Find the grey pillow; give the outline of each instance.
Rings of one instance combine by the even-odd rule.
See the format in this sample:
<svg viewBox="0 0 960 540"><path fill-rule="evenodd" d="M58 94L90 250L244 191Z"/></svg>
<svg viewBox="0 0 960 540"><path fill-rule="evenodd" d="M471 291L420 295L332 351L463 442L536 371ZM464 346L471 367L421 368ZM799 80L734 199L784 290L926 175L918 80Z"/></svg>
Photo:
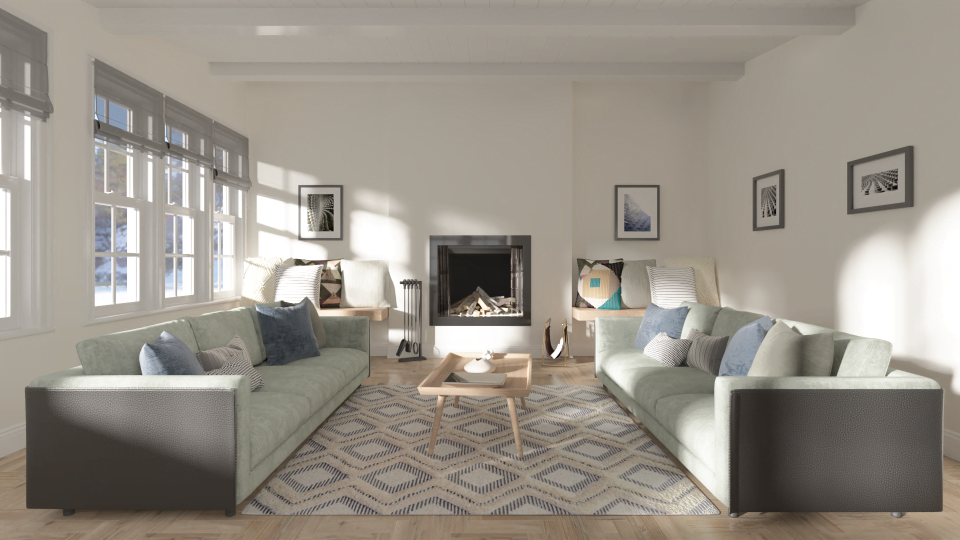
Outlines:
<svg viewBox="0 0 960 540"><path fill-rule="evenodd" d="M325 332L320 315L317 313L316 309L309 309L312 328L316 337L317 347L321 349L325 346L326 340ZM281 307L292 307L298 304L282 301L280 303ZM305 301L310 299L306 298L302 299Z"/></svg>
<svg viewBox="0 0 960 540"><path fill-rule="evenodd" d="M259 372L250 364L248 359L243 358L239 356L235 356L219 368L205 373L208 375L240 375L248 377L251 391L254 391L264 386L264 382Z"/></svg>
<svg viewBox="0 0 960 540"><path fill-rule="evenodd" d="M154 344L143 344L139 356L141 371L143 375L202 375L204 371L192 350L182 341L164 330Z"/></svg>
<svg viewBox="0 0 960 540"><path fill-rule="evenodd" d="M624 261L620 277L621 287L621 300L623 308L646 308L651 302L651 298L649 277L645 268L651 266L656 267L656 260L641 260L639 261Z"/></svg>
<svg viewBox="0 0 960 540"><path fill-rule="evenodd" d="M235 335L225 346L196 353L197 358L205 372L220 368L233 358L238 356L246 360L252 366L252 361L245 344L239 335Z"/></svg>
<svg viewBox="0 0 960 540"><path fill-rule="evenodd" d="M274 308L261 305L256 305L257 314L267 355L267 364L273 366L284 365L300 359L320 356L308 311L315 308L309 300L305 300L293 307L278 307Z"/></svg>
<svg viewBox="0 0 960 540"><path fill-rule="evenodd" d="M692 367L696 368L713 375L718 376L724 352L725 352L729 337L725 336L710 336L695 329L691 329L687 338L693 341L687 357L687 364Z"/></svg>
<svg viewBox="0 0 960 540"><path fill-rule="evenodd" d="M833 364L834 346L832 334L820 334L802 335L784 323L778 321L767 334L757 351L754 361L747 376L770 377L811 376L830 376Z"/></svg>

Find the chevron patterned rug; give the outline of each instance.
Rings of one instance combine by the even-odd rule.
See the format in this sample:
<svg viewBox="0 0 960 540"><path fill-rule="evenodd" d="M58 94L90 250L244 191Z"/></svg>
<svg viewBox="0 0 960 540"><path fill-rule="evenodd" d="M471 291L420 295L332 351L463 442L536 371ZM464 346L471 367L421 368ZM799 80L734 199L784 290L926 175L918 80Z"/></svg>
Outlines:
<svg viewBox="0 0 960 540"><path fill-rule="evenodd" d="M712 503L600 386L534 386L524 409L518 408L525 458L518 460L508 409L503 398L461 398L458 408L448 398L433 457L427 453L437 397L419 395L415 386L362 386L345 402L245 508L243 514L276 515L698 515L720 513Z"/></svg>

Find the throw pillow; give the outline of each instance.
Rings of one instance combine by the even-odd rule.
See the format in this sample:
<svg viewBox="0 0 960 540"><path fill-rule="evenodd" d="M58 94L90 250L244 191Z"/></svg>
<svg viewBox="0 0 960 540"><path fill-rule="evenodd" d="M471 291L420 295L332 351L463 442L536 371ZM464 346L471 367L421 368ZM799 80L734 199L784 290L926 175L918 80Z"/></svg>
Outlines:
<svg viewBox="0 0 960 540"><path fill-rule="evenodd" d="M140 369L143 375L202 375L204 371L192 350L182 341L164 330L154 344L143 344L139 356Z"/></svg>
<svg viewBox="0 0 960 540"><path fill-rule="evenodd" d="M341 303L342 307L390 307L390 303L387 297L388 261L358 261L342 260L341 265L343 290Z"/></svg>
<svg viewBox="0 0 960 540"><path fill-rule="evenodd" d="M673 268L647 267L647 271L651 290L651 299L653 303L665 308L674 308L679 306L684 302L697 302L695 273L693 268Z"/></svg>
<svg viewBox="0 0 960 540"><path fill-rule="evenodd" d="M325 346L326 338L324 327L323 327L321 318L316 309L309 309L311 324L315 335L318 349L321 349ZM293 307L297 305L289 302L281 302L281 307ZM302 300L308 300L306 297Z"/></svg>
<svg viewBox="0 0 960 540"><path fill-rule="evenodd" d="M577 259L578 281L577 279L578 289L577 296L573 307L589 308L593 307L589 302L580 295L579 291L582 278L585 274L590 272L593 266L599 264L603 265L612 270L619 281L623 268L623 262L621 259L601 260Z"/></svg>
<svg viewBox="0 0 960 540"><path fill-rule="evenodd" d="M677 367L681 365L687 357L692 341L685 339L676 339L672 338L665 333L659 333L650 341L644 349L644 354L656 360L662 364L669 367Z"/></svg>
<svg viewBox="0 0 960 540"><path fill-rule="evenodd" d="M610 267L600 263L591 264L587 263L581 269L578 284L578 290L579 298L585 301L589 307L601 309L621 309L621 288L619 276Z"/></svg>
<svg viewBox="0 0 960 540"><path fill-rule="evenodd" d="M273 302L275 290L275 267L284 263L284 259L279 257L254 257L245 259L242 290L242 297L257 303Z"/></svg>
<svg viewBox="0 0 960 540"><path fill-rule="evenodd" d="M305 300L295 306L286 308L280 307L275 308L262 305L256 305L258 319L267 353L267 365L284 365L299 359L320 356L320 353L312 327L309 310L314 308L309 301Z"/></svg>
<svg viewBox="0 0 960 540"><path fill-rule="evenodd" d="M831 375L834 352L834 341L832 335L827 333L802 335L779 320L767 334L757 351L755 358L748 372L748 376L769 377L816 376L826 377Z"/></svg>
<svg viewBox="0 0 960 540"><path fill-rule="evenodd" d="M713 375L718 376L724 353L726 349L729 337L725 336L712 337L695 329L691 329L687 337L692 343L687 358L687 364L692 367L696 368Z"/></svg>
<svg viewBox="0 0 960 540"><path fill-rule="evenodd" d="M656 260L642 260L638 261L624 261L621 276L621 296L623 308L643 308L651 303L650 281L646 269L649 266L656 267Z"/></svg>
<svg viewBox="0 0 960 540"><path fill-rule="evenodd" d="M650 304L647 308L636 337L634 348L639 349L645 349L646 345L659 333L665 333L672 338L679 338L689 309L684 306L672 309L664 309L654 304Z"/></svg>
<svg viewBox="0 0 960 540"><path fill-rule="evenodd" d="M197 358L205 372L220 368L234 357L239 357L245 359L252 366L252 361L245 344L239 335L235 335L225 346L207 350L196 353Z"/></svg>
<svg viewBox="0 0 960 540"><path fill-rule="evenodd" d="M306 296L315 306L318 301L319 293L321 266L276 266L276 287L275 300L281 302L285 301L293 303L298 303Z"/></svg>
<svg viewBox="0 0 960 540"><path fill-rule="evenodd" d="M230 358L228 362L224 363L221 367L206 372L207 375L241 375L249 378L251 392L264 386L263 378L260 374L246 359L239 356L235 356Z"/></svg>
<svg viewBox="0 0 960 540"><path fill-rule="evenodd" d="M773 321L766 316L740 328L731 338L724 353L719 372L719 376L746 376L750 370L758 349L767 333L773 327Z"/></svg>
<svg viewBox="0 0 960 540"><path fill-rule="evenodd" d="M310 260L296 259L295 264L299 266L321 266L321 271L319 297L319 304L321 308L340 308L342 288L341 260Z"/></svg>
<svg viewBox="0 0 960 540"><path fill-rule="evenodd" d="M698 302L702 304L720 307L720 300L717 280L716 265L714 259L707 257L683 257L679 258L671 258L658 261L660 266L665 267L677 268L682 267L691 267L694 269L697 289Z"/></svg>

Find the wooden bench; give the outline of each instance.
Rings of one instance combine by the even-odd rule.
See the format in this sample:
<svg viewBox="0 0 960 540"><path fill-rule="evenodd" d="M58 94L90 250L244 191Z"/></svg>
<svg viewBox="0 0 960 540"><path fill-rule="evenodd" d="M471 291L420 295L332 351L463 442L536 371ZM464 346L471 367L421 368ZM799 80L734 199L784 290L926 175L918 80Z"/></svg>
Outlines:
<svg viewBox="0 0 960 540"><path fill-rule="evenodd" d="M387 320L389 315L389 307L376 307L372 308L324 308L316 310L320 316L361 316L366 317L374 322Z"/></svg>
<svg viewBox="0 0 960 540"><path fill-rule="evenodd" d="M644 316L647 308L635 308L615 310L608 309L584 308L572 307L572 320L589 322L594 321L599 317L637 317Z"/></svg>

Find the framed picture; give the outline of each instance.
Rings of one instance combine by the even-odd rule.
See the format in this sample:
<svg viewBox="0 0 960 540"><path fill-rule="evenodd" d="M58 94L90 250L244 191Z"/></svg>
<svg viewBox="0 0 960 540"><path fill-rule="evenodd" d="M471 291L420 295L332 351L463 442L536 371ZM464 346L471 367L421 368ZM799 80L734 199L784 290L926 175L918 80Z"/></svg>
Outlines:
<svg viewBox="0 0 960 540"><path fill-rule="evenodd" d="M914 203L913 190L913 147L910 146L849 162L847 166L848 186L848 204L847 213L852 214L898 208L913 207Z"/></svg>
<svg viewBox="0 0 960 540"><path fill-rule="evenodd" d="M299 190L299 240L343 240L343 212L342 201L343 185L320 185L310 186L300 185Z"/></svg>
<svg viewBox="0 0 960 540"><path fill-rule="evenodd" d="M784 210L785 206L784 198L785 170L782 169L753 178L753 231L759 231L784 228L785 224Z"/></svg>
<svg viewBox="0 0 960 540"><path fill-rule="evenodd" d="M615 190L615 240L660 240L660 208L659 201L660 185L616 185Z"/></svg>

